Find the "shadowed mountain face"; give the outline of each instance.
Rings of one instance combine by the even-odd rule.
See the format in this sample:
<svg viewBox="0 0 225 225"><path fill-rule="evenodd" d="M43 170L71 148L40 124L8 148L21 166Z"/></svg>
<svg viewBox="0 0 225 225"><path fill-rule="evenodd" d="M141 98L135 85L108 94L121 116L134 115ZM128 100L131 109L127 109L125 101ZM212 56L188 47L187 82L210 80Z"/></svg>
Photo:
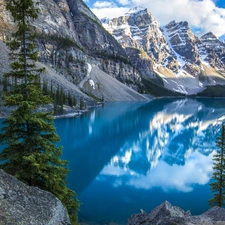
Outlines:
<svg viewBox="0 0 225 225"><path fill-rule="evenodd" d="M224 84L225 68L224 60L225 48L225 44L217 39L217 37L210 32L199 38L192 33L187 21L179 22L172 21L167 25L162 28L149 11L150 10L139 7L135 7L123 16L109 20L104 19L102 22L104 26L117 40L126 50L128 56L132 62L141 72L143 74L151 78L159 76L163 79L164 85L166 88L186 94L191 94L201 91L207 85ZM185 78L192 81L186 83ZM137 51L132 51L131 48L135 48ZM149 70L151 67L151 73Z"/></svg>

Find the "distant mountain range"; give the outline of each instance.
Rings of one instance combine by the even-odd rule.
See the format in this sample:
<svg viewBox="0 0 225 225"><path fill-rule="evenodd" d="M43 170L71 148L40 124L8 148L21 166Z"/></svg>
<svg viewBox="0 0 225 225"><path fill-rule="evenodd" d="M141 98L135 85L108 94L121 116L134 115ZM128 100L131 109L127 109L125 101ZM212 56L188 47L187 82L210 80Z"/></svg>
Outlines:
<svg viewBox="0 0 225 225"><path fill-rule="evenodd" d="M214 34L210 32L200 37L195 36L188 25L188 21L178 22L173 21L162 27L153 16L148 9L140 7L136 7L123 16L112 19L103 18L102 22L105 28L112 34L125 50L131 62L140 71L142 75L152 79L161 79L165 87L171 90L185 94L192 94L203 91L206 86L224 85L225 81L225 43L219 40Z"/></svg>
<svg viewBox="0 0 225 225"><path fill-rule="evenodd" d="M38 31L37 44L39 55L39 66L46 66L46 74L42 74L42 80L52 84L55 88L59 86L78 98L83 97L87 104L94 101L103 99L107 101L134 101L146 100L146 95L150 96L176 96L196 94L207 96L225 96L224 88L225 82L225 43L220 41L211 33L206 34L199 38L194 35L186 22L171 22L162 28L156 20L147 9L139 7L132 9L126 14L118 18L99 20L85 4L82 0L42 0L39 5L40 11L39 18L32 23ZM4 72L9 70L8 51L2 41L9 39L15 26L10 15L5 8L6 0L0 0L0 52L0 78Z"/></svg>

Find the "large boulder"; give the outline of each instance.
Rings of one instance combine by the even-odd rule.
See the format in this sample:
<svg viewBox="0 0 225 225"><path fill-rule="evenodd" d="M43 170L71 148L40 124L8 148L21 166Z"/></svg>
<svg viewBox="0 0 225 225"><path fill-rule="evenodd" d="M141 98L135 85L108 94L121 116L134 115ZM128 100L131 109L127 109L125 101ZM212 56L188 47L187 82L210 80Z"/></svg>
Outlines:
<svg viewBox="0 0 225 225"><path fill-rule="evenodd" d="M204 213L198 216L191 216L190 211L185 212L181 208L174 206L173 206L167 201L166 201L154 209L149 213L148 214L142 210L139 214L134 214L130 217L128 221L128 225L175 225L173 224L180 225L225 225L225 210L224 208L216 207L211 208L211 209Z"/></svg>
<svg viewBox="0 0 225 225"><path fill-rule="evenodd" d="M30 187L19 181L14 177L0 170L0 225L64 225L71 225L67 211L60 201L56 197L50 193L42 190L36 187Z"/></svg>

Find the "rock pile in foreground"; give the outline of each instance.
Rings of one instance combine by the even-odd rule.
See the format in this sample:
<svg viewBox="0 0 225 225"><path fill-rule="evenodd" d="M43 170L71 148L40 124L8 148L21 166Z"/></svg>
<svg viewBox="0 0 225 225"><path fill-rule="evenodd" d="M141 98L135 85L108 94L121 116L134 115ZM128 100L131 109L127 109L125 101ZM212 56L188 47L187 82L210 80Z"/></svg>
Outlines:
<svg viewBox="0 0 225 225"><path fill-rule="evenodd" d="M30 187L19 181L15 177L11 176L0 170L0 225L4 224L5 225L71 225L67 211L59 200L55 196L50 193L35 187Z"/></svg>
<svg viewBox="0 0 225 225"><path fill-rule="evenodd" d="M142 211L138 214L133 214L129 219L127 225L225 225L225 209L223 208L218 207L214 207L210 209L204 213L198 216L191 216L190 212L189 211L185 212L181 208L174 206L173 206L168 202L166 201L160 205L147 214L146 212Z"/></svg>

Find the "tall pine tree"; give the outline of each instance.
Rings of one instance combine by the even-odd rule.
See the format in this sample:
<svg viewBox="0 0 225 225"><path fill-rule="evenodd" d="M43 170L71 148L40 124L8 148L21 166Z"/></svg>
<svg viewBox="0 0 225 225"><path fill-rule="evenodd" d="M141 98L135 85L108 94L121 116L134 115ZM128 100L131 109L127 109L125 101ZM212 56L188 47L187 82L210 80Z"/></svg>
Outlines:
<svg viewBox="0 0 225 225"><path fill-rule="evenodd" d="M224 205L225 195L225 125L222 125L222 128L221 135L217 138L216 143L218 148L216 153L213 158L214 162L213 164L214 164L213 168L214 170L212 178L213 178L213 182L210 184L212 192L214 197L213 198L209 200L209 205L212 206L218 206L222 207Z"/></svg>
<svg viewBox="0 0 225 225"><path fill-rule="evenodd" d="M33 186L37 186L44 190L49 191L59 198L67 209L69 213L72 224L77 224L77 212L79 204L76 198L76 193L68 188L66 180L68 172L67 161L59 159L62 153L62 148L57 146L59 139L55 129L53 117L51 113L41 112L37 110L41 105L48 104L52 102L50 97L42 93L40 81L40 73L44 70L36 67L36 63L38 54L35 48L35 30L30 23L38 17L38 10L32 0L7 0L7 9L11 13L17 28L13 35L11 41L7 44L11 52L10 55L12 61L11 66L11 71L5 74L5 78L10 78L15 81L13 87L5 93L4 98L5 106L13 109L8 117L4 121L4 126L0 135L0 142L5 146L4 150L0 153L0 168L13 175L27 184Z"/></svg>

